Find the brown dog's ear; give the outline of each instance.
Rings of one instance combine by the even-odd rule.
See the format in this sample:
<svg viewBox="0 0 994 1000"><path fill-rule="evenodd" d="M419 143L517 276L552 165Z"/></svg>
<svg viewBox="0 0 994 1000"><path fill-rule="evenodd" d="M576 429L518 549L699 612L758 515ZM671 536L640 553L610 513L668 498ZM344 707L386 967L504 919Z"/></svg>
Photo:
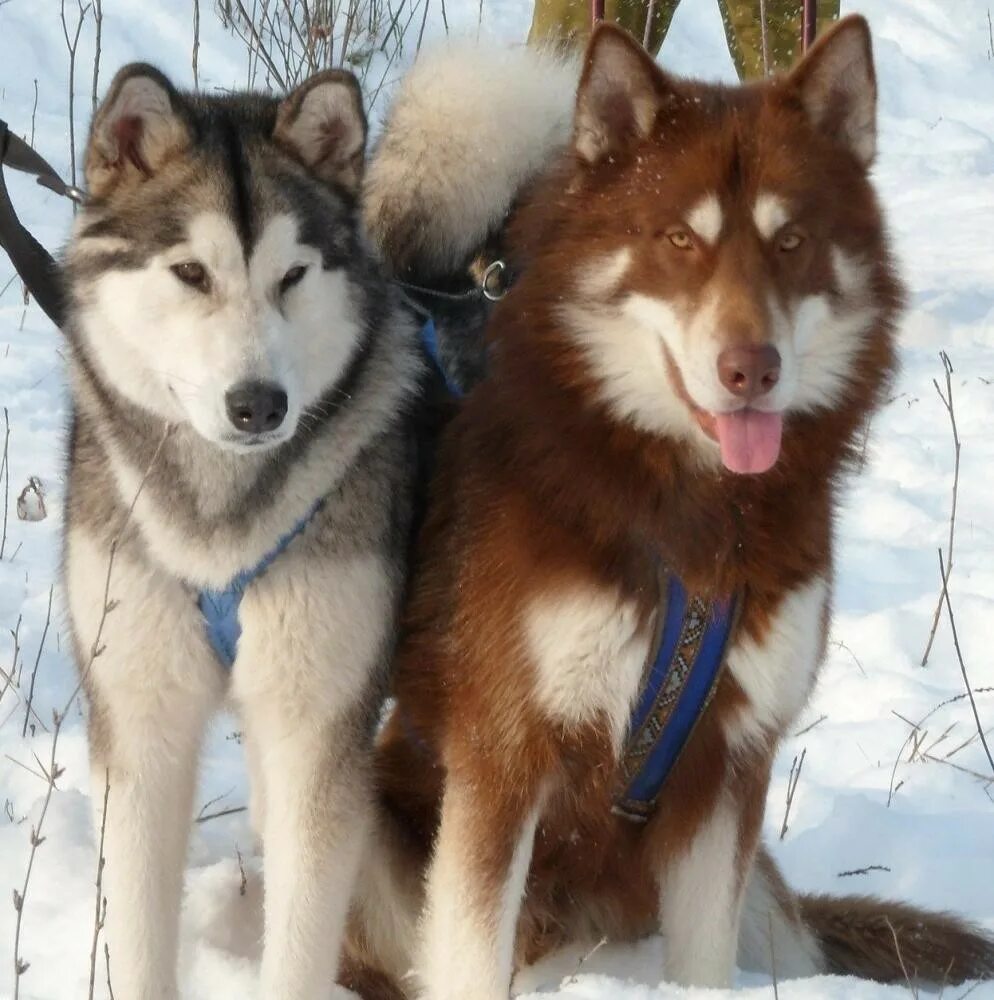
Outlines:
<svg viewBox="0 0 994 1000"><path fill-rule="evenodd" d="M191 140L191 133L180 111L181 98L168 79L159 71L147 64L136 63L125 66L115 75L106 97L94 115L85 158L85 176L90 195L103 197L119 184L143 180L154 175L169 157L186 148Z"/></svg>
<svg viewBox="0 0 994 1000"><path fill-rule="evenodd" d="M874 159L876 148L876 84L869 26L862 16L852 15L845 18L820 38L789 76L787 81L796 88L809 119L815 127L849 149L865 167Z"/></svg>
<svg viewBox="0 0 994 1000"><path fill-rule="evenodd" d="M353 74L338 70L326 70L313 75L284 99L278 109L274 138L295 154L312 173L325 182L338 185L353 193L357 191L363 172L367 127L360 86Z"/></svg>
<svg viewBox="0 0 994 1000"><path fill-rule="evenodd" d="M590 163L595 163L649 135L667 89L667 78L637 41L626 32L609 24L602 23L595 30L588 46L578 90L574 126L574 148L581 158Z"/></svg>

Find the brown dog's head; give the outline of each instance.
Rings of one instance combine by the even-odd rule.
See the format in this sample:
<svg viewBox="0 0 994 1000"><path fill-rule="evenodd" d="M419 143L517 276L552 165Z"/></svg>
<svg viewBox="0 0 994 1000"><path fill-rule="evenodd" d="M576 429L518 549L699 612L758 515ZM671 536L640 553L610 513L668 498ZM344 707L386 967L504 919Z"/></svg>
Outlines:
<svg viewBox="0 0 994 1000"><path fill-rule="evenodd" d="M872 405L885 371L864 379L866 366L889 367L889 348L874 361L875 340L887 339L901 293L890 271L882 221L867 174L875 153L875 82L868 26L861 16L848 17L820 40L789 76L741 87L709 86L668 76L626 33L606 25L591 40L578 92L572 153L561 175L521 214L519 238L531 280L543 283L560 346L582 370L581 380L613 417L647 432L688 441L704 466L760 474L775 465L793 416L841 407L855 392ZM561 294L549 295L550 281L561 285Z"/></svg>

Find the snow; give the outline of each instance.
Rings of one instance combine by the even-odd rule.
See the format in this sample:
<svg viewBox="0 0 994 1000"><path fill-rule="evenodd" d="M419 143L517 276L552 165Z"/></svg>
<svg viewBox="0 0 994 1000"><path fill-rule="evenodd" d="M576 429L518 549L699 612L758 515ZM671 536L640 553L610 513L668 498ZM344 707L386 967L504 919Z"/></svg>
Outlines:
<svg viewBox="0 0 994 1000"><path fill-rule="evenodd" d="M994 641L994 498L990 486L994 439L994 76L986 0L868 0L860 6L874 28L882 108L880 155L876 173L912 298L901 341L903 369L895 398L874 422L864 467L840 511L836 612L829 655L816 695L778 762L769 797L765 836L793 887L810 891L875 893L960 912L994 931L994 785L979 741L944 614L927 668L919 667L938 594L938 547L946 546L954 457L948 417L932 383L944 379L938 351L948 351L962 451L955 562L950 588L962 650L983 720L994 727ZM34 706L46 726L74 689L61 596L55 591L50 627L39 656L51 590L58 574L65 393L60 337L34 304L24 310L16 281L0 294L0 403L9 412L9 515L0 578L0 669L11 670L17 634L19 683L0 698L0 896L21 887L46 788L38 772L51 753L51 736L33 721L23 739L24 704L37 660ZM81 707L72 705L56 754L63 771L52 797L24 908L21 953L32 965L22 978L21 996L46 1000L86 996L94 905L95 849ZM253 997L260 923L259 868L244 812L196 824L190 853L182 962L186 997ZM67 66L57 3L13 0L0 8L1 114L19 134L30 135L36 82L35 145L61 171L68 173ZM668 1000L705 994L659 984L662 944L651 942L561 955L521 974L517 985L524 995L592 1000ZM191 4L104 0L102 79L131 59L151 60L190 85ZM686 0L677 14L662 60L674 71L733 79L715 3ZM206 750L200 799L207 814L244 805L247 793L234 719L217 722ZM488 0L481 8L477 0L448 0L450 29L506 43L523 39L529 20L528 0ZM205 0L200 61L202 87L230 87L245 82L244 56L217 24ZM9 184L27 225L53 249L64 240L72 217L67 203L18 177ZM826 977L777 985L784 1000L902 997L907 989ZM0 998L13 995L14 908L0 902ZM92 24L82 34L77 75L77 146L89 108ZM15 499L34 475L42 482L47 518L18 520ZM785 837L780 839L791 762L806 751ZM770 997L769 978L741 974L735 997ZM443 32L434 9L426 22L428 45ZM913 761L909 722L924 720ZM241 896L238 851L244 859L247 891ZM970 995L993 998L994 984L985 984ZM0 260L0 290L14 272Z"/></svg>

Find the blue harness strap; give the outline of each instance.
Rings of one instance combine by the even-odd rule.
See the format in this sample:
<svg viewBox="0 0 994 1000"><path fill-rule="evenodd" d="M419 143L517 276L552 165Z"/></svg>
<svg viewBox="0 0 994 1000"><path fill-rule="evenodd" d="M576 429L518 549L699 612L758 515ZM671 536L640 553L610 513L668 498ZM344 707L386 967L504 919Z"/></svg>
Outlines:
<svg viewBox="0 0 994 1000"><path fill-rule="evenodd" d="M667 573L661 635L658 650L644 678L630 723L627 740L620 759L621 788L614 807L616 813L629 819L645 822L653 812L658 795L699 719L707 708L717 684L736 617L737 600L715 600L688 593L679 579Z"/></svg>
<svg viewBox="0 0 994 1000"><path fill-rule="evenodd" d="M432 318L428 317L422 327L420 336L423 348L435 367L442 376L449 391L454 397L461 397L463 393L462 389L452 377L442 362L436 329Z"/></svg>
<svg viewBox="0 0 994 1000"><path fill-rule="evenodd" d="M264 573L271 565L305 529L324 503L324 498L319 498L296 525L278 541L277 545L254 566L241 571L222 589L200 589L198 596L198 606L204 617L206 636L223 666L229 670L235 661L241 630L239 611L242 598L247 587Z"/></svg>

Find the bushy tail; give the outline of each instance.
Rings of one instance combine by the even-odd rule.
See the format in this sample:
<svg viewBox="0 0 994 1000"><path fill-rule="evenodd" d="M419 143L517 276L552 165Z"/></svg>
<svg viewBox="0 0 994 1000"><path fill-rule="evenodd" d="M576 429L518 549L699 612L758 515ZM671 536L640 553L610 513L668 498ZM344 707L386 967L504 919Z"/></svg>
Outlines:
<svg viewBox="0 0 994 1000"><path fill-rule="evenodd" d="M811 975L821 972L855 976L883 982L957 984L970 979L994 979L994 939L961 918L866 896L795 895L790 891L769 855L764 851L759 855L746 895L738 960L743 967L777 974L781 978Z"/></svg>
<svg viewBox="0 0 994 1000"><path fill-rule="evenodd" d="M504 221L522 187L547 166L553 154L567 142L580 67L541 49L455 43L422 54L400 85L367 168L363 194L363 216L371 236L395 276L424 283L462 271Z"/></svg>
<svg viewBox="0 0 994 1000"><path fill-rule="evenodd" d="M994 978L994 940L972 925L952 915L921 910L911 906L864 896L837 897L803 896L798 901L802 919L817 940L826 961L827 971L887 982L922 982L954 985L967 980Z"/></svg>

